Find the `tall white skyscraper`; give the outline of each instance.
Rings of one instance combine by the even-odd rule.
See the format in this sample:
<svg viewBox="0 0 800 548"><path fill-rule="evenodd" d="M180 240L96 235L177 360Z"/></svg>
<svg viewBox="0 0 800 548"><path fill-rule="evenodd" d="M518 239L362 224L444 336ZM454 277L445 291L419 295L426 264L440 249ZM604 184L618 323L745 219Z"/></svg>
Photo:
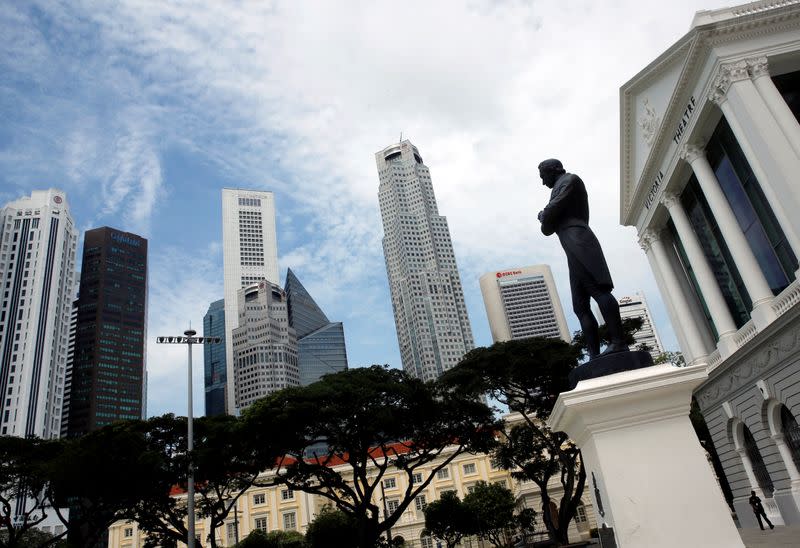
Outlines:
<svg viewBox="0 0 800 548"><path fill-rule="evenodd" d="M64 383L68 349L69 329L75 279L75 257L78 234L74 226L64 193L56 188L43 191L33 191L32 195L8 203L0 212L0 275L2 298L0 304L0 434L5 435L57 438L60 434Z"/></svg>
<svg viewBox="0 0 800 548"><path fill-rule="evenodd" d="M265 279L272 283L279 284L274 197L272 192L250 190L230 189L224 188L222 193L223 252L224 272L225 329L227 378L226 389L226 409L229 414L236 414L234 383L234 367L232 337L232 330L238 327L237 291Z"/></svg>
<svg viewBox="0 0 800 548"><path fill-rule="evenodd" d="M439 215L429 172L417 148L405 139L375 154L380 181L379 198L384 232L383 246L403 369L411 375L424 380L432 380L458 363L465 353L472 349L474 344L446 217Z"/></svg>
<svg viewBox="0 0 800 548"><path fill-rule="evenodd" d="M620 314L622 319L631 318L641 318L643 322L641 329L634 333L635 347L642 345L648 346L651 356L655 359L663 353L663 347L657 332L646 300L642 292L637 292L630 296L626 296L618 298L620 309Z"/></svg>
<svg viewBox="0 0 800 548"><path fill-rule="evenodd" d="M522 339L536 336L560 338L566 342L572 341L550 267L546 265L536 265L491 272L480 277L480 285L494 342Z"/></svg>
<svg viewBox="0 0 800 548"><path fill-rule="evenodd" d="M287 295L279 286L263 280L237 292L238 327L232 333L235 376L232 383L235 388L235 406L242 411L257 400L281 389L300 385L296 331L290 326Z"/></svg>

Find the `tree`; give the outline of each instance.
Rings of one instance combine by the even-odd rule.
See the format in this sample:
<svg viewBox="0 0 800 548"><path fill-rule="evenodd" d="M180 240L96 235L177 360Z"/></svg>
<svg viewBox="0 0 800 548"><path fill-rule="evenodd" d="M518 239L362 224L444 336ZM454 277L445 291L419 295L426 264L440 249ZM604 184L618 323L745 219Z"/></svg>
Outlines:
<svg viewBox="0 0 800 548"><path fill-rule="evenodd" d="M278 455L271 451L272 445L269 432L264 432L259 436L257 447L251 432L245 428L242 421L236 417L225 415L213 417L203 417L194 422L195 442L192 458L196 486L197 506L197 514L199 518L209 518L210 522L208 538L210 546L216 547L216 530L223 525L239 497L251 486L262 471L269 468L275 461Z"/></svg>
<svg viewBox="0 0 800 548"><path fill-rule="evenodd" d="M152 487L123 513L123 517L137 522L140 529L147 534L146 546L174 545L185 541L188 535L188 529L186 524L187 510L186 499L175 496L186 491L186 482L188 466L188 459L186 438L187 432L186 418L168 414L150 419L142 423L148 454L152 455L156 466Z"/></svg>
<svg viewBox="0 0 800 548"><path fill-rule="evenodd" d="M330 504L326 504L315 518L309 525L306 532L306 543L311 548L356 548L357 526L352 516L333 508Z"/></svg>
<svg viewBox="0 0 800 548"><path fill-rule="evenodd" d="M625 343L632 347L635 343L634 334L642 328L644 321L641 317L630 317L622 319L622 327L625 339ZM573 345L581 351L581 356L587 355L588 351L582 331L576 331L573 335ZM599 334L601 345L608 345L610 341L608 335L606 324L604 324L599 326ZM649 351L650 349L645 345L640 345L640 347L635 349Z"/></svg>
<svg viewBox="0 0 800 548"><path fill-rule="evenodd" d="M235 548L303 548L306 546L304 538L302 534L296 531L273 531L269 533L256 529L249 534L245 539L237 544Z"/></svg>
<svg viewBox="0 0 800 548"><path fill-rule="evenodd" d="M681 367L685 366L686 364L685 360L681 352L670 351L666 351L657 356L654 360L654 364L658 365L659 364L670 363L676 366Z"/></svg>
<svg viewBox="0 0 800 548"><path fill-rule="evenodd" d="M454 491L445 491L438 500L432 502L424 509L425 521L425 533L445 542L447 548L454 548L471 529L471 517L466 507Z"/></svg>
<svg viewBox="0 0 800 548"><path fill-rule="evenodd" d="M154 450L148 441L146 423L136 420L116 422L78 438L68 440L64 450L56 460L53 484L61 505L69 505L70 510L68 539L72 546L95 546L102 538L104 533L115 520L125 517L128 511L142 500L151 498L161 490L169 491L171 477L163 475L162 455Z"/></svg>
<svg viewBox="0 0 800 548"><path fill-rule="evenodd" d="M288 449L276 467L279 480L291 488L326 497L340 510L354 519L357 530L357 547L372 548L431 481L435 473L465 451L488 451L494 444L493 430L496 425L490 409L480 401L458 395L411 377L402 371L379 366L373 366L332 374L309 386L286 389L257 402L244 414L254 433L269 429L284 437L275 443ZM384 515L376 501L379 487L387 471L395 471L406 476L407 486L400 494L397 508ZM422 474L421 481L413 482L415 474ZM422 467L430 463L435 465L423 471Z"/></svg>
<svg viewBox="0 0 800 548"><path fill-rule="evenodd" d="M580 451L563 432L554 432L544 423L560 393L569 390L568 374L576 366L581 350L560 340L534 337L527 339L496 343L490 347L474 349L456 366L441 377L441 382L465 396L488 394L520 415L520 424L506 425L500 430L503 441L497 449L495 455L499 463L506 469L519 469L512 474L517 478L533 481L539 487L544 513L544 522L551 539L561 544L568 544L568 525L575 516L584 490L586 475ZM550 514L550 482L555 477L559 482L564 494L559 500L557 517Z"/></svg>
<svg viewBox="0 0 800 548"><path fill-rule="evenodd" d="M67 521L54 502L56 498L53 485L54 471L54 464L64 446L63 440L43 440L36 438L22 438L11 436L1 436L0 441L0 548L42 547L51 545L64 536L66 532L55 537L43 538L35 534L35 528L47 518L49 514L55 513L66 527Z"/></svg>
<svg viewBox="0 0 800 548"><path fill-rule="evenodd" d="M471 531L482 539L489 540L494 546L503 547L510 545L516 528L514 512L515 506L514 496L507 487L497 484L490 484L480 481L475 484L474 490L465 497L463 504L470 518Z"/></svg>
<svg viewBox="0 0 800 548"><path fill-rule="evenodd" d="M25 531L18 539L18 545L23 546L27 548L38 547L67 548L68 545L62 535L57 536L38 529L34 528ZM0 546L4 546L2 543L7 542L8 538L7 531L0 531Z"/></svg>

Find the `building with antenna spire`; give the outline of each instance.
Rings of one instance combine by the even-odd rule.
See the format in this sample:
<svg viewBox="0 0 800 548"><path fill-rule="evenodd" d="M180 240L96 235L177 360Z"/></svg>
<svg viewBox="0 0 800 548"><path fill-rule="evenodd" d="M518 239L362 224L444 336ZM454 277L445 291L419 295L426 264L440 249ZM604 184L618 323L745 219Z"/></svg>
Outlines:
<svg viewBox="0 0 800 548"><path fill-rule="evenodd" d="M474 345L473 338L446 217L439 214L429 171L416 147L406 139L375 154L379 177L379 200L384 232L383 245L393 309L403 369L411 375L426 381L433 380L457 364Z"/></svg>

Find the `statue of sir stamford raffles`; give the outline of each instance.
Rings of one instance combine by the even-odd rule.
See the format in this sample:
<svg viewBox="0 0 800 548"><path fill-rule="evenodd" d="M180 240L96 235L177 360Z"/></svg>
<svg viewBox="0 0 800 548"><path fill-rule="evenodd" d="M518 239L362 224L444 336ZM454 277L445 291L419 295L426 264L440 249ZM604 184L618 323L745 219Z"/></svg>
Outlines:
<svg viewBox="0 0 800 548"><path fill-rule="evenodd" d="M587 344L590 360L600 355L600 341L597 322L590 308L590 297L596 301L607 326L610 342L603 354L628 351L622 329L618 302L611 293L613 284L600 244L588 224L589 210L587 193L583 182L578 176L565 171L560 160L550 158L540 163L538 167L543 184L551 189L550 201L538 215L543 234L547 236L556 233L567 256L573 309L578 318Z"/></svg>

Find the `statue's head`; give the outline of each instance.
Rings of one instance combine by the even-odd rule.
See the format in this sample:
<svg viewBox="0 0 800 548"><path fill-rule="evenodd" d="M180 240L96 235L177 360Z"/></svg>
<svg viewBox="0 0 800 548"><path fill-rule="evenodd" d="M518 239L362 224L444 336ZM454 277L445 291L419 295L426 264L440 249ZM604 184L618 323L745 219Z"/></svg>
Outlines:
<svg viewBox="0 0 800 548"><path fill-rule="evenodd" d="M549 188L553 188L553 187L560 176L565 173L562 163L556 159L548 159L541 162L538 166L539 171L543 184Z"/></svg>

